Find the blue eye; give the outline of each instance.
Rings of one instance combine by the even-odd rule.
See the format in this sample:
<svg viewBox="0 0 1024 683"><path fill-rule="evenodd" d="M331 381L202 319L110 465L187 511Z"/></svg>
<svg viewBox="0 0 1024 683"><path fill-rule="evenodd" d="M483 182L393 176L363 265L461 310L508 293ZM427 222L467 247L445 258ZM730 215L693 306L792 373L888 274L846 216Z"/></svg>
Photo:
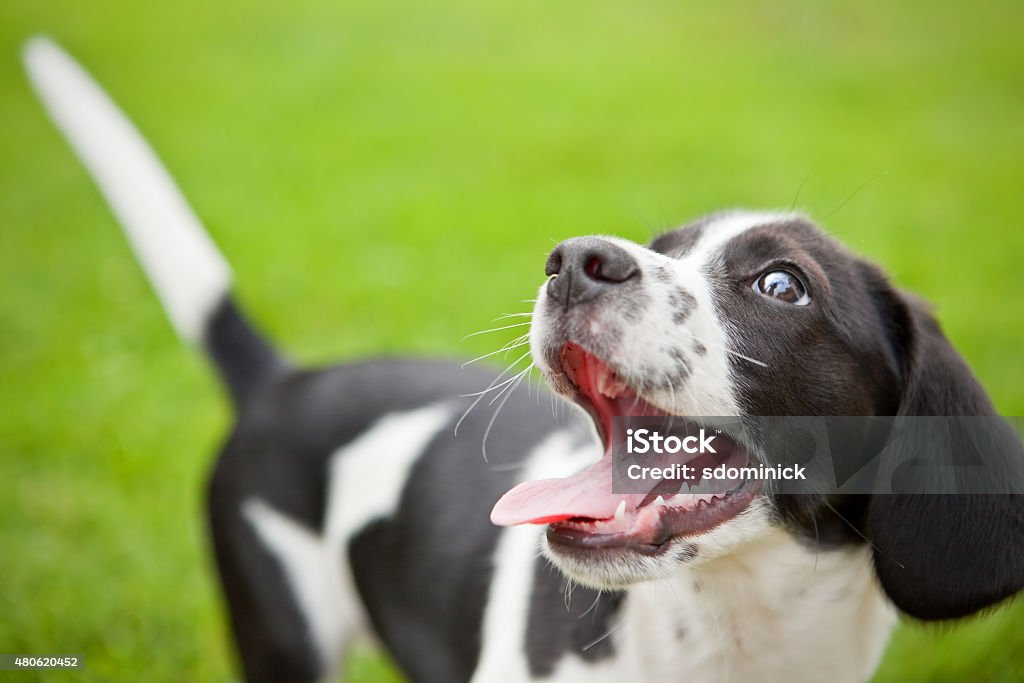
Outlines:
<svg viewBox="0 0 1024 683"><path fill-rule="evenodd" d="M803 283L796 275L784 270L775 270L764 273L756 279L753 285L754 290L760 294L790 304L800 306L808 305L811 301L810 297Z"/></svg>

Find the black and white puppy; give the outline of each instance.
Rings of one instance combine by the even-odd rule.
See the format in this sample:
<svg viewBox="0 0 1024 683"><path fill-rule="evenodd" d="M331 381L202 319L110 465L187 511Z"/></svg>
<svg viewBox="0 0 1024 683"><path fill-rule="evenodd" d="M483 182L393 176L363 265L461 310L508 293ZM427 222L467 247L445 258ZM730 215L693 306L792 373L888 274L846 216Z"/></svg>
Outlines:
<svg viewBox="0 0 1024 683"><path fill-rule="evenodd" d="M291 367L247 324L229 295L229 271L144 143L85 73L52 43L36 40L25 53L33 83L114 207L179 333L206 349L230 390L238 418L209 481L209 519L216 558L244 676L252 682L329 680L354 638L371 633L414 681L863 681L872 676L899 611L924 620L958 618L1002 601L1024 587L1024 503L1014 496L772 496L742 485L723 495L612 496L608 444L611 417L641 412L685 416L802 415L993 415L991 402L922 303L894 288L877 268L850 253L801 215L726 211L662 235L646 246L611 237L576 237L555 247L537 298L529 338L534 362L555 394L584 410L557 412L509 382L500 415L466 409L480 390L510 380L441 360L375 360L310 371Z"/></svg>

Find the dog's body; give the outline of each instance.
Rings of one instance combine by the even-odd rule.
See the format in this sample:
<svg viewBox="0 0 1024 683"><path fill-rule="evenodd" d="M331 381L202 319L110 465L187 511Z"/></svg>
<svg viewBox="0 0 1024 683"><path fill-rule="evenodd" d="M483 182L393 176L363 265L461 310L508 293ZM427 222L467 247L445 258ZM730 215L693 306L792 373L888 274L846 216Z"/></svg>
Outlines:
<svg viewBox="0 0 1024 683"><path fill-rule="evenodd" d="M588 423L576 415L555 422L546 398L513 393L488 437L489 463L482 459L479 448L491 413L470 413L455 436L452 431L468 401L457 396L484 388L493 377L445 362L381 361L308 374L283 372L246 409L216 468L210 491L211 520L219 563L247 676L252 680L314 680L337 665L348 641L370 632L380 638L412 681L570 681L677 680L680 670L691 680L818 680L824 670L837 680L866 680L883 649L895 615L877 586L866 545L818 552L779 528L718 561L681 569L674 577L606 592L570 583L539 553L543 527L496 528L486 519L495 499L519 480L570 475L601 455Z"/></svg>
<svg viewBox="0 0 1024 683"><path fill-rule="evenodd" d="M154 234L142 203L168 189L144 182L154 162L130 147L105 156L102 140L124 141L124 126L100 106L87 129L75 124L82 98L96 97L86 76L51 44L35 44L27 53L32 78L116 208L180 333L203 346L228 384L238 419L212 475L208 498L214 548L245 676L251 681L312 681L330 677L353 638L372 633L415 681L864 681L874 671L899 608L922 619L956 618L991 605L1021 589L1024 578L1024 515L1020 499L1009 496L771 496L741 483L721 496L612 497L607 475L609 418L637 409L682 416L787 415L992 415L993 406L922 306L891 287L877 269L854 257L798 215L737 212L715 215L642 246L611 238L570 239L552 253L529 333L534 360L555 392L582 405L594 417L605 451L582 411L551 412L547 399L485 371L438 361L374 361L318 371L295 370L259 338L231 302L227 267L187 215ZM467 410L484 387L503 404L498 420L489 411ZM143 185L137 194L118 192L127 175ZM77 88L79 99L68 105L60 93Z"/></svg>

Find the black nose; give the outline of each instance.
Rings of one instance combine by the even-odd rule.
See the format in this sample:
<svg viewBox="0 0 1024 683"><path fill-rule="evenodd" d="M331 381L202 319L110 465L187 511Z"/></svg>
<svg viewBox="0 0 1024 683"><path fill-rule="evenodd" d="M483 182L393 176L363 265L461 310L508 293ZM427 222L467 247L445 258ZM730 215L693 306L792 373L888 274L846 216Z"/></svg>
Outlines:
<svg viewBox="0 0 1024 683"><path fill-rule="evenodd" d="M567 240L558 245L549 255L544 271L550 278L547 289L550 296L566 307L592 299L604 291L639 275L638 265L624 249L606 240L589 237L581 237Z"/></svg>

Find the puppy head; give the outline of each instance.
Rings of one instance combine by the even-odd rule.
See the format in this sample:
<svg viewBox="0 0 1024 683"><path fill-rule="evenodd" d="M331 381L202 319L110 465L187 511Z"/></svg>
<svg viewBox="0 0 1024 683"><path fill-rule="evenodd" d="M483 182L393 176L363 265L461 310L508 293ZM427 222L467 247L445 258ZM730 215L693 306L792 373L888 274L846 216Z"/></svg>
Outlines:
<svg viewBox="0 0 1024 683"><path fill-rule="evenodd" d="M500 523L549 523L544 552L563 572L588 585L611 588L672 574L684 563L697 563L736 551L753 540L783 530L826 544L873 543L880 582L898 606L922 618L957 617L1020 589L1024 570L1020 542L1007 551L1005 542L1019 540L1024 521L1019 500L973 502L970 496L869 497L771 496L742 481L722 496L680 494L669 498L612 495L609 490L611 417L625 415L669 415L695 419L707 416L828 415L992 415L992 405L922 305L896 291L877 268L850 253L807 219L793 214L733 212L714 215L662 235L645 247L613 237L575 238L562 243L551 253L535 308L530 336L533 356L552 389L590 414L607 449L603 460L570 479L528 482L508 493L494 510ZM946 575L957 566L988 583L976 596L966 596L945 579L931 586L926 575ZM996 524L987 543L977 540L973 525ZM892 560L924 556L938 565ZM955 547L969 538L971 559ZM993 514L1009 516L1006 522L988 519ZM988 559L1002 568L983 570ZM983 513L973 524L963 521Z"/></svg>

